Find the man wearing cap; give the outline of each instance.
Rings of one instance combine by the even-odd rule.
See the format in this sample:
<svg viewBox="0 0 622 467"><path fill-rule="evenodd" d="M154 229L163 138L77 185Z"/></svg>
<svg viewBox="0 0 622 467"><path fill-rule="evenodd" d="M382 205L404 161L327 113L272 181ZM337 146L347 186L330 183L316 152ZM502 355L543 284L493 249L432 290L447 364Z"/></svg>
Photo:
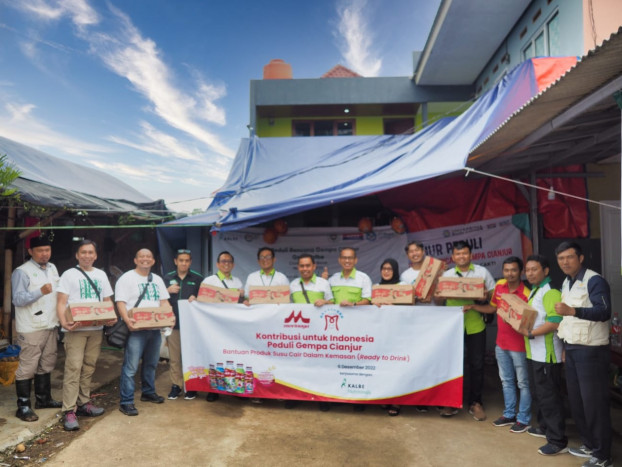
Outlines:
<svg viewBox="0 0 622 467"><path fill-rule="evenodd" d="M12 273L12 294L16 321L17 341L21 348L18 368L16 372L17 411L16 416L24 421L37 421L38 417L31 407L30 395L33 378L34 378L35 408L61 408L61 403L52 399L50 374L56 364L57 350L57 336L56 293L59 277L56 267L49 262L51 255L51 243L47 237L37 237L30 240L29 254L31 258Z"/></svg>
<svg viewBox="0 0 622 467"><path fill-rule="evenodd" d="M170 296L169 300L174 312L176 319L175 325L171 334L167 337L167 341L169 353L169 362L170 366L169 371L172 386L167 398L173 400L178 398L181 393L184 383L182 362L178 300L185 300L192 301L196 299L203 276L190 268L192 263L191 251L187 249L177 250L174 262L176 269L166 274L164 278L164 281ZM196 398L196 391L186 391L184 399L189 400Z"/></svg>
<svg viewBox="0 0 622 467"><path fill-rule="evenodd" d="M108 278L104 271L93 266L97 259L96 242L86 239L79 242L76 254L78 266L70 268L63 273L59 282L57 302L57 315L64 333L65 361L63 384L63 396L64 430L73 431L80 429L77 416L92 417L101 416L105 410L91 403L91 381L101 349L103 325L85 326L81 323L68 321L66 315L68 305L75 303L112 302L113 291ZM117 321L114 319L106 325L112 325Z"/></svg>
<svg viewBox="0 0 622 467"><path fill-rule="evenodd" d="M260 268L260 270L252 273L247 277L246 283L244 289L245 297L244 304L249 305L249 297L250 287L255 286L289 286L289 281L285 275L275 270L274 265L276 261L274 249L267 247L262 247L258 250L257 257Z"/></svg>

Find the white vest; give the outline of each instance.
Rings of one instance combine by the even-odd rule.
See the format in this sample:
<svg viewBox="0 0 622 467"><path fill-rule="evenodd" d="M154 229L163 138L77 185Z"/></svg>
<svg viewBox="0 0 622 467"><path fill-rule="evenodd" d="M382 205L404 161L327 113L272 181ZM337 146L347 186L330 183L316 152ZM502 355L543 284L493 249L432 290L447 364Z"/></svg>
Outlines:
<svg viewBox="0 0 622 467"><path fill-rule="evenodd" d="M31 262L33 261L29 261L18 267L21 271L27 275L29 279L29 284L28 291L33 291L41 288L45 283L52 283L53 292L43 296L29 305L22 307L15 306L16 328L19 333L26 333L48 329L52 329L59 324L56 311L57 287L58 289L59 276L56 267L51 263L46 264L47 275L38 267ZM40 310L43 313L37 314Z"/></svg>
<svg viewBox="0 0 622 467"><path fill-rule="evenodd" d="M578 318L574 316L564 316L558 328L558 336L568 344L576 344L590 346L601 346L609 344L609 320L604 322L591 321ZM562 301L566 304L574 308L588 308L594 306L589 299L588 282L591 278L599 275L591 270L587 269L585 273L582 281L576 280L570 290L569 287L569 281L566 277L563 284L561 294Z"/></svg>

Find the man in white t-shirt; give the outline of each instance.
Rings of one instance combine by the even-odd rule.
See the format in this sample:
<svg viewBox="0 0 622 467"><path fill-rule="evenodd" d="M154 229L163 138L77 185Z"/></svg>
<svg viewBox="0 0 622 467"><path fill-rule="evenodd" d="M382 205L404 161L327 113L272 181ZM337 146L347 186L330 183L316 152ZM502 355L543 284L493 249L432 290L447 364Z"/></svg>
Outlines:
<svg viewBox="0 0 622 467"><path fill-rule="evenodd" d="M257 257L260 268L261 269L250 274L247 278L244 290L245 297L244 304L249 306L249 292L251 286L289 286L289 281L284 274L275 270L274 265L276 261L275 253L274 249L267 247L262 247L258 250Z"/></svg>
<svg viewBox="0 0 622 467"><path fill-rule="evenodd" d="M120 383L120 411L126 415L131 416L138 416L138 411L134 405L135 375L142 357L141 378L141 401L160 404L164 402L164 398L155 392L155 375L160 353L161 339L161 329L148 329L138 330L134 328L135 320L129 317L128 312L133 308L156 307L169 305L169 294L163 280L160 276L151 273L151 269L155 262L153 254L149 249L141 249L136 254L134 261L136 267L122 275L116 283L115 292L115 298L120 316L131 331L126 345Z"/></svg>
<svg viewBox="0 0 622 467"><path fill-rule="evenodd" d="M112 301L113 292L107 276L103 271L92 266L97 259L96 244L91 240L83 240L79 243L76 255L78 267L71 268L63 273L60 279L57 297L57 315L64 333L65 356L62 409L64 414L64 430L69 431L79 430L77 415L94 417L104 414L104 409L96 406L90 401L91 380L94 373L101 348L103 326L83 326L78 322L67 321L66 310L69 303ZM116 319L108 324L114 324Z"/></svg>
<svg viewBox="0 0 622 467"><path fill-rule="evenodd" d="M426 256L423 243L416 241L410 241L405 248L405 251L410 263L410 267L401 273L400 277L400 281L408 285L413 285L418 277L420 271ZM415 305L435 306L435 302L431 298L425 299L421 299L417 298Z"/></svg>

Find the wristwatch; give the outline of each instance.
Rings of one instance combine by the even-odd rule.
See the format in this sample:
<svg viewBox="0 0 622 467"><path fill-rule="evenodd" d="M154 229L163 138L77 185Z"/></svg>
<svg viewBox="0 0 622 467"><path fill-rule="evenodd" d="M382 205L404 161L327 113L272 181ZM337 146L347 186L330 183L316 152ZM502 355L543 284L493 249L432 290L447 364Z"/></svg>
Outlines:
<svg viewBox="0 0 622 467"><path fill-rule="evenodd" d="M527 336L529 340L532 340L536 337L530 332L532 331L530 331Z"/></svg>

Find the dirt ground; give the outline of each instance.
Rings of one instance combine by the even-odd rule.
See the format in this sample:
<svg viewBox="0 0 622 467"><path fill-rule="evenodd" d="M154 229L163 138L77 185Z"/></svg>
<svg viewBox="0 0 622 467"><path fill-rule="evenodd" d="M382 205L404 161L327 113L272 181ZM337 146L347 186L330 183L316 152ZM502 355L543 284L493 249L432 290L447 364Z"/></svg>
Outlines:
<svg viewBox="0 0 622 467"><path fill-rule="evenodd" d="M250 403L247 399L225 396L215 403L206 403L203 393L195 400L187 401L182 398L159 405L140 402L138 393L136 405L140 413L138 417L127 417L118 411L118 379L95 391L97 404L108 408L104 416L92 419L81 418L79 432L64 432L60 423L56 423L27 444L24 453L15 454L13 447L0 456L0 465L101 466L134 465L176 465L239 466L251 464L258 466L288 466L294 464L302 466L371 466L382 465L415 466L438 466L456 463L464 467L475 466L519 465L580 466L584 460L567 454L546 458L536 452L544 440L527 435L509 433L508 427L496 428L491 425L491 420L500 415L502 407L500 384L491 365L487 368L486 385L488 420L477 423L464 409L455 417L443 420L433 408L427 413L417 413L413 407L404 407L399 417L389 417L379 406L368 406L365 412L354 412L349 404L333 405L329 412L320 412L316 403L303 403L293 410L285 410L281 401L269 400L260 405ZM170 387L166 364L160 364L157 391L166 396ZM614 457L622 460L622 439L617 421L614 442ZM567 431L571 447L579 444L574 425L569 419ZM622 419L622 408L617 404L612 410L615 421ZM16 455L30 458L26 460L14 459Z"/></svg>

